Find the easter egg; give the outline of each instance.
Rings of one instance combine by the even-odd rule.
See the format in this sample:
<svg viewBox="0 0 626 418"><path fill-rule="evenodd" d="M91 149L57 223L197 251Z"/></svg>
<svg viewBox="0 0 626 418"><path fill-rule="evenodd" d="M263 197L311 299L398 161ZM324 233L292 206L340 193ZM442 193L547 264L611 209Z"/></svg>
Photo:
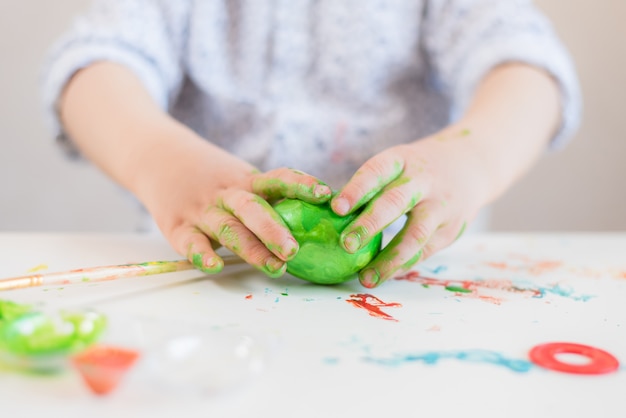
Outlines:
<svg viewBox="0 0 626 418"><path fill-rule="evenodd" d="M285 222L299 245L299 250L295 257L287 262L287 272L298 278L319 284L336 284L348 281L357 277L357 272L367 265L380 251L382 239L382 233L377 234L368 244L355 253L351 254L344 249L340 242L340 237L344 228L358 216L359 211L343 217L334 213L328 203L317 205L294 199L286 199L279 202L274 206L275 210Z"/></svg>

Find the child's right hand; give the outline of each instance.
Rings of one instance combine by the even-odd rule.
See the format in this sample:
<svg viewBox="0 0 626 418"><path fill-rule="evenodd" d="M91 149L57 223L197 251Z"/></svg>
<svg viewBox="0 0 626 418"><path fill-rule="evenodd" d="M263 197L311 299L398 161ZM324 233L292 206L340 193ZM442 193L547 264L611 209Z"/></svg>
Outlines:
<svg viewBox="0 0 626 418"><path fill-rule="evenodd" d="M223 261L214 250L220 246L226 247L247 262L272 277L278 277L286 271L286 261L294 257L298 250L298 244L285 224L271 206L270 202L283 198L295 198L316 204L328 201L331 196L331 189L313 176L283 167L262 174L247 163L211 145L210 160L199 157L206 142L202 143L188 143L171 151L184 153L187 148L191 151L196 147L200 150L175 159L176 169L163 171L154 178L143 180L144 187L136 193L141 197L162 231L176 251L185 256L199 269L208 273L219 272L223 267Z"/></svg>

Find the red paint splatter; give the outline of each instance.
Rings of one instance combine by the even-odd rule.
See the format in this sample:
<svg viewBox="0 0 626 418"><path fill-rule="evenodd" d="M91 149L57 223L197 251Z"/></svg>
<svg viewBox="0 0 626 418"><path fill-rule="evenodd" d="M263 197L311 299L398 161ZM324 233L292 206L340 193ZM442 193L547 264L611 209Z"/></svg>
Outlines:
<svg viewBox="0 0 626 418"><path fill-rule="evenodd" d="M346 299L347 302L358 308L364 309L368 311L369 315L383 319L397 322L397 320L390 315L384 312L379 308L384 307L401 307L401 303L393 302L387 303L370 294L354 294L350 295L351 299Z"/></svg>
<svg viewBox="0 0 626 418"><path fill-rule="evenodd" d="M245 299L249 300L253 298L253 295L251 294L249 294L245 296Z"/></svg>

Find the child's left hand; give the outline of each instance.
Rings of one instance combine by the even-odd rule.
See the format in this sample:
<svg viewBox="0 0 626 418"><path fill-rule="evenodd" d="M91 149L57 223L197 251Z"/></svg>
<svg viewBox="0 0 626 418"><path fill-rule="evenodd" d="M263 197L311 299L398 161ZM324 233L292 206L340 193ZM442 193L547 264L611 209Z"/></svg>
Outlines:
<svg viewBox="0 0 626 418"><path fill-rule="evenodd" d="M403 228L381 252L359 274L359 279L365 287L372 288L387 280L398 270L403 271L452 243L463 231L466 225L488 201L490 182L479 152L471 143L471 133L466 129L451 128L439 134L409 144L392 147L369 159L332 200L331 206L338 215L346 215L365 205L363 212L342 232L341 243L347 251L353 253L366 244L374 236L401 216L407 213L407 220Z"/></svg>

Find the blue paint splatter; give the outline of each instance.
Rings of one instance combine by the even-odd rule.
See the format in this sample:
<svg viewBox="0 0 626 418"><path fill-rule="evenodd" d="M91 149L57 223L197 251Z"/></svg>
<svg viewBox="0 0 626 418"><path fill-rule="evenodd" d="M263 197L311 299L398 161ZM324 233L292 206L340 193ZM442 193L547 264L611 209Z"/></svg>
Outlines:
<svg viewBox="0 0 626 418"><path fill-rule="evenodd" d="M548 293L554 294L563 297L569 298L576 301L581 301L585 302L589 300L595 296L591 295L586 295L584 294L580 295L576 295L574 290L570 287L566 287L560 284L557 284L551 287L538 287L537 289L541 294L534 297L542 298Z"/></svg>
<svg viewBox="0 0 626 418"><path fill-rule="evenodd" d="M410 354L398 354L388 358L382 358L368 357L364 358L365 361L386 366L399 366L408 363L423 363L429 365L433 365L444 359L454 359L466 362L491 364L504 367L514 372L523 373L527 372L533 368L535 364L523 359L518 359L508 358L501 354L493 351L476 349L477 350L445 351L439 351Z"/></svg>
<svg viewBox="0 0 626 418"><path fill-rule="evenodd" d="M434 268L430 268L425 266L421 266L421 269L427 270L429 272L436 275L442 272L445 272L448 268L448 267L444 265L440 265Z"/></svg>

